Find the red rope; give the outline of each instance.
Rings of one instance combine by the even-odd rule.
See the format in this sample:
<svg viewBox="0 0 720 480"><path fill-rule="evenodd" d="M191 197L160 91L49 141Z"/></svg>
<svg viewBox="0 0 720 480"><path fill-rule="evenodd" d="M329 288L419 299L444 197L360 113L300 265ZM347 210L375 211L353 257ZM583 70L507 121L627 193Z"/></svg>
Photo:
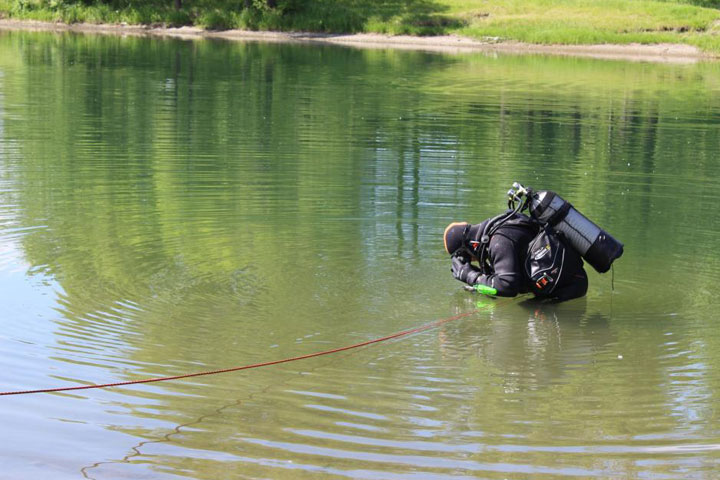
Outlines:
<svg viewBox="0 0 720 480"><path fill-rule="evenodd" d="M112 383L83 385L19 391L12 391L0 392L0 396L72 391L122 386L173 380L238 371L286 363L336 353L369 345L420 332L437 327L441 325L476 313L479 310L475 310L432 322L418 327L371 340L343 347L277 360L216 370L192 373L173 376L159 377Z"/></svg>

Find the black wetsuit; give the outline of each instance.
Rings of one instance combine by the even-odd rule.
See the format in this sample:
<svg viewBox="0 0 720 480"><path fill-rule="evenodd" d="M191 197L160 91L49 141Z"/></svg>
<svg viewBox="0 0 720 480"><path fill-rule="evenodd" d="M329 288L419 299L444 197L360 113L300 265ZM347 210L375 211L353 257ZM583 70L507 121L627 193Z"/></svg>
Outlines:
<svg viewBox="0 0 720 480"><path fill-rule="evenodd" d="M474 282L495 288L500 296L512 297L520 293L526 293L530 291L529 280L525 271L526 254L529 243L539 231L539 227L524 214L517 214L500 226L490 239L487 255L486 269L489 273L480 275ZM548 298L562 301L583 296L587 292L588 282L587 275L583 268L583 262L579 255L571 248L567 248L564 268L565 272L562 277L559 284ZM471 232L482 232L488 219L476 228L472 228Z"/></svg>

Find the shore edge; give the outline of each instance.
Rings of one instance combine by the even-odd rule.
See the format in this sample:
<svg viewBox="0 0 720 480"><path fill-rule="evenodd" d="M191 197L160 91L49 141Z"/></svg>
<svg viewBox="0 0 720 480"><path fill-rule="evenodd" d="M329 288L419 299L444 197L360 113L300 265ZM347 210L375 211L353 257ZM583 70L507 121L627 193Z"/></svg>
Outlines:
<svg viewBox="0 0 720 480"><path fill-rule="evenodd" d="M12 30L66 32L128 36L153 36L185 39L208 38L242 41L255 41L289 43L311 43L350 46L360 48L386 48L454 53L479 52L517 54L536 54L665 63L693 63L704 60L718 60L716 56L708 54L693 46L681 44L630 44L626 45L612 44L588 45L542 45L490 39L483 41L455 35L422 37L402 35L396 36L377 34L329 34L298 32L278 32L238 30L212 31L196 27L166 27L120 24L70 24L12 19L0 19L0 30Z"/></svg>

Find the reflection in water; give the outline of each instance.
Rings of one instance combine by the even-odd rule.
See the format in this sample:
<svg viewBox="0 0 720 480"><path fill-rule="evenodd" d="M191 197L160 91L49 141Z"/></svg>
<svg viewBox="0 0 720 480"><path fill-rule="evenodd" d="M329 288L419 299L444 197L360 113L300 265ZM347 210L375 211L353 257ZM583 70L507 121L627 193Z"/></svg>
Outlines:
<svg viewBox="0 0 720 480"><path fill-rule="evenodd" d="M717 65L667 66L537 57L450 57L413 52L210 42L192 42L8 32L0 34L0 289L3 293L0 342L3 390L180 374L282 358L354 343L477 308L475 315L387 345L243 373L71 395L49 395L0 401L2 433L16 440L1 453L6 473L12 477L100 478L299 478L601 477L707 478L717 465L720 432L714 420L718 406L720 337L712 328L720 215L711 206L718 180ZM626 244L626 253L616 266L615 279L591 273L588 298L548 305L528 299L486 301L458 289L438 239L449 220L478 221L502 210L504 191L515 180L557 191Z"/></svg>

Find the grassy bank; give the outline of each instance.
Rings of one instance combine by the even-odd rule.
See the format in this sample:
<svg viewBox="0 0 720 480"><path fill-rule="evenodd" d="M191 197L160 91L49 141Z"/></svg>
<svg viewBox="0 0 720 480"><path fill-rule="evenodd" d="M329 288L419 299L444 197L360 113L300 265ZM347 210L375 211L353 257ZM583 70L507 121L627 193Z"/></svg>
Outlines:
<svg viewBox="0 0 720 480"><path fill-rule="evenodd" d="M158 1L122 0L0 0L0 15L10 18L65 22L149 24L171 26L195 25L209 29L235 29L355 33L362 32L421 35L458 34L481 40L503 41L512 40L530 43L551 44L585 44L672 43L695 45L708 52L720 53L720 0L408 0L231 0Z"/></svg>

